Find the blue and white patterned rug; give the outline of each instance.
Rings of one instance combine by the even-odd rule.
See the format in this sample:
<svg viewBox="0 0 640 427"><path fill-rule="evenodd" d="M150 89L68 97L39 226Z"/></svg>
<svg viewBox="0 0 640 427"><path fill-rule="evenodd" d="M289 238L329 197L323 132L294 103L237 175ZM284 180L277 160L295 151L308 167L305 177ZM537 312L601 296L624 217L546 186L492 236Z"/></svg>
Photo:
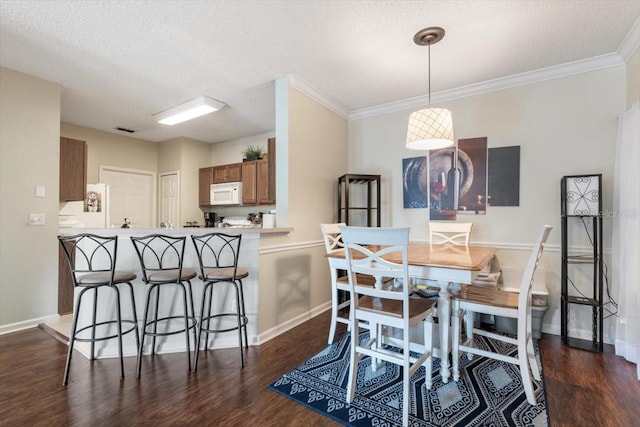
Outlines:
<svg viewBox="0 0 640 427"><path fill-rule="evenodd" d="M537 406L531 406L527 402L517 365L476 356L470 362L464 355L461 360L461 379L457 382L451 380L446 384L442 383L439 371L439 359L433 358L433 384L430 391L424 387L424 367L420 368L412 377L410 419L410 426L549 426L543 381L534 381ZM345 334L342 338L271 384L268 388L335 420L348 426L396 426L402 424L402 374L399 366L382 361L375 373L371 371L369 357L363 357L359 365L355 398L352 404L346 404L346 389L349 371L349 354L350 334ZM484 338L475 336L476 344L479 348L489 348L506 353L516 353L515 347L507 344L497 348ZM366 332L360 336L362 340L369 338ZM535 349L538 355L537 343Z"/></svg>

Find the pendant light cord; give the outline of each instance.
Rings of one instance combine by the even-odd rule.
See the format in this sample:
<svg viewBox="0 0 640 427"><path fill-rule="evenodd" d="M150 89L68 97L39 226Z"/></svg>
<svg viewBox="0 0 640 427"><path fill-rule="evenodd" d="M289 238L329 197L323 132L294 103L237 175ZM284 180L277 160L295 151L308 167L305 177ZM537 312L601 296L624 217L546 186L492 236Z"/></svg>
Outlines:
<svg viewBox="0 0 640 427"><path fill-rule="evenodd" d="M430 107L431 102L431 98L430 79L430 40L428 43L428 103Z"/></svg>

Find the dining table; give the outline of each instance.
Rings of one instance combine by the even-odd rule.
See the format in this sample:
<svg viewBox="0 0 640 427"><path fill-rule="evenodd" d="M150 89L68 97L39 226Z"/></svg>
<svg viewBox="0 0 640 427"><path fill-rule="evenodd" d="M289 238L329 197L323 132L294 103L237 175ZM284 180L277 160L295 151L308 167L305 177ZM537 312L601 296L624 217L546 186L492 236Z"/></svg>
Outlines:
<svg viewBox="0 0 640 427"><path fill-rule="evenodd" d="M456 286L472 285L475 279L495 255L497 248L488 246L420 243L409 243L408 248L408 274L410 279L424 279L428 281L430 287L438 287L438 320L440 339L439 350L441 365L440 373L443 383L447 383L450 377L449 363L448 356L450 349L449 337L451 305L450 298L452 288ZM332 265L340 269L347 269L345 254L344 250L336 250L325 255L332 260ZM401 263L401 253L392 253L383 257L389 261ZM374 245L369 245L370 250L375 251L382 247Z"/></svg>

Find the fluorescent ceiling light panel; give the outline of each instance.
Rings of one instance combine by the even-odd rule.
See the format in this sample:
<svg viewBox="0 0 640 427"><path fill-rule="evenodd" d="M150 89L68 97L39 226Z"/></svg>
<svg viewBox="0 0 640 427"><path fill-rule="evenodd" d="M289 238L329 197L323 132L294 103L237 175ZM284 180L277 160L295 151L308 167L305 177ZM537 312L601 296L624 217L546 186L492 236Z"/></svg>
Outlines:
<svg viewBox="0 0 640 427"><path fill-rule="evenodd" d="M160 123L168 125L174 125L219 110L226 104L206 96L201 96L184 103L155 114L152 117Z"/></svg>

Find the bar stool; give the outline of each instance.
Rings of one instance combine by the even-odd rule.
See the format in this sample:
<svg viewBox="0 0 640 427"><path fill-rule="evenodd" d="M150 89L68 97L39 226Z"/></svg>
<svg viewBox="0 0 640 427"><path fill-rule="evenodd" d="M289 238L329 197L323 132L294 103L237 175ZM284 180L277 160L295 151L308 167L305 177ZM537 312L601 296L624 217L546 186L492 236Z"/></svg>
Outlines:
<svg viewBox="0 0 640 427"><path fill-rule="evenodd" d="M122 336L134 331L136 339L136 347L140 344L133 287L131 283L137 276L133 272L116 270L117 236L100 236L92 234L84 233L70 236L58 236L58 239L68 261L73 283L75 289L80 288L73 313L72 328L69 340L69 346L62 386L67 386L72 355L75 341L84 342L91 342L90 360L95 360L95 342L118 338L118 346L120 361L121 379L124 379L124 370ZM97 322L98 291L102 287L114 290L116 319ZM78 329L78 319L83 297L88 290L93 290L93 306L91 323ZM127 284L131 295L131 305L133 320L123 320L121 316L121 308L119 284ZM106 327L107 329L104 336L96 336L97 327ZM117 329L115 334L109 333L110 325L116 325ZM92 336L86 337L81 335L90 328ZM122 324L127 324L131 326L123 332Z"/></svg>
<svg viewBox="0 0 640 427"><path fill-rule="evenodd" d="M218 333L238 330L239 345L242 369L244 366L244 349L248 348L247 329L248 320L245 310L244 297L242 279L248 277L248 272L243 268L238 267L238 261L242 235L230 235L216 232L198 236L191 235L197 253L200 267L200 278L204 283L202 294L201 316L197 342L195 349L195 361L194 372L197 368L200 345L203 331L205 335L205 349L207 349L209 333ZM211 314L213 284L228 283L235 287L236 307L235 312L230 312ZM211 319L220 319L231 316L235 317L235 325L223 326L218 323L218 327L212 328L210 324Z"/></svg>
<svg viewBox="0 0 640 427"><path fill-rule="evenodd" d="M141 342L138 348L137 367L137 376L140 376L145 337L152 336L151 356L155 355L157 337L185 333L188 370L192 371L191 364L189 329L193 329L193 338L196 339L196 321L194 313L191 284L190 280L196 276L196 272L188 268L183 268L183 260L186 240L186 236L173 236L156 234L139 237L130 237L139 258L142 270L144 283L150 285L147 292ZM170 284L177 285L183 296L183 315L173 315L169 314L163 317L159 317L160 301L160 289L166 289ZM172 319L179 319L184 320L184 328L158 332L158 323L170 324ZM154 303L153 319L149 320L150 305ZM151 301L155 289L155 301ZM189 314L188 305L191 309L191 315Z"/></svg>

